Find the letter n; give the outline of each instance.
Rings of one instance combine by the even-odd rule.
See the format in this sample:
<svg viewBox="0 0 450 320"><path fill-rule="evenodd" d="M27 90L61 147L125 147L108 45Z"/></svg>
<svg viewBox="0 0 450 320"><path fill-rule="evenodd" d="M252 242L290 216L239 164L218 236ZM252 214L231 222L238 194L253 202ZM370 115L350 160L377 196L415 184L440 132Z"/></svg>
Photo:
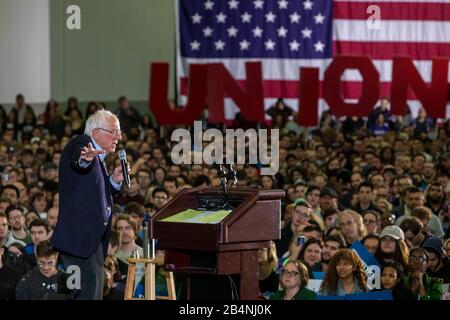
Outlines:
<svg viewBox="0 0 450 320"><path fill-rule="evenodd" d="M432 75L431 84L427 85L423 80L414 65L411 58L407 57L394 57L393 62L393 69L391 93L391 113L397 115L404 115L407 110L407 104L408 88L412 89L417 98L422 104L426 111L428 116L434 118L445 118L446 114L446 109L448 90L448 58L436 58L432 60Z"/></svg>
<svg viewBox="0 0 450 320"><path fill-rule="evenodd" d="M220 63L208 65L208 93L209 121L213 123L223 123L225 119L224 110L224 104L225 92L235 102L247 120L251 121L260 122L264 122L264 107L263 84L261 66L261 62L248 62L245 64L247 77L246 84L246 91L244 91L238 81L235 80L224 66Z"/></svg>

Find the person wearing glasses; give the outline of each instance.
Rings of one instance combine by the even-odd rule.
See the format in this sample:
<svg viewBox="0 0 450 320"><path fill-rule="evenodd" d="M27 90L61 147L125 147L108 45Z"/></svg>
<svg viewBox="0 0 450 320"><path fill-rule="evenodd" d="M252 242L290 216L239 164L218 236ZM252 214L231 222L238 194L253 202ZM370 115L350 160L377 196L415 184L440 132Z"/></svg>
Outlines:
<svg viewBox="0 0 450 320"><path fill-rule="evenodd" d="M42 300L54 294L69 294L69 290L66 285L67 281L67 275L62 271L57 269L58 252L54 249L50 243L46 240L39 243L36 247L36 251L37 267L25 274L19 281L16 288L16 300Z"/></svg>
<svg viewBox="0 0 450 320"><path fill-rule="evenodd" d="M104 273L103 268L109 241L113 203L113 199L120 191L123 179L122 170L118 165L110 175L104 163L106 154L116 152L116 146L122 138L122 134L118 118L108 110L99 109L86 120L85 134L76 136L69 141L62 152L59 168L59 195L60 195L58 220L51 240L52 244L62 253L62 259L65 266L77 265L80 269L81 279L80 287L73 291L73 299L90 300L101 300L103 296Z"/></svg>
<svg viewBox="0 0 450 320"><path fill-rule="evenodd" d="M310 219L313 213L311 205L307 201L303 199L298 199L295 204L295 207L292 213L292 217L291 222L284 227L281 231L281 239L276 240L276 244L277 254L281 257L290 249L290 245L293 238L298 232L302 231L304 227L310 225Z"/></svg>
<svg viewBox="0 0 450 320"><path fill-rule="evenodd" d="M309 280L308 269L304 263L298 260L291 260L286 263L283 267L281 271L280 278L280 285L283 289L276 292L270 296L269 300L315 300L317 295L314 291L307 289L306 286Z"/></svg>
<svg viewBox="0 0 450 320"><path fill-rule="evenodd" d="M408 270L404 277L405 286L415 295L418 300L441 300L443 293L442 285L440 280L436 278L430 277L426 274L427 266L429 262L429 254L424 248L415 248L410 251L408 267Z"/></svg>

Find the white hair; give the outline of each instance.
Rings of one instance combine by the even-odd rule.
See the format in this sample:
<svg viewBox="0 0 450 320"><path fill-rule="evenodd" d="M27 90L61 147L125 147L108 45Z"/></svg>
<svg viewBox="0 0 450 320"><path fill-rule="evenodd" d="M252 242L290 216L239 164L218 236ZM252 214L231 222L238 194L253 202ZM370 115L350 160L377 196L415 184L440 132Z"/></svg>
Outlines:
<svg viewBox="0 0 450 320"><path fill-rule="evenodd" d="M92 136L92 133L95 128L100 128L107 124L109 119L113 118L117 120L118 122L118 119L116 115L115 115L111 112L107 110L99 110L93 114L87 119L84 133L89 136Z"/></svg>

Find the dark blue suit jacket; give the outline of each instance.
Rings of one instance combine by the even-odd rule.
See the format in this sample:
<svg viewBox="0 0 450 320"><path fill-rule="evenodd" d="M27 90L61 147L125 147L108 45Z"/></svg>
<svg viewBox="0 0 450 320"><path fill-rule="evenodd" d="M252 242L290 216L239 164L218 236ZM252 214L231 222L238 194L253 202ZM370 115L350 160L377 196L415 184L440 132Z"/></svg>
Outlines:
<svg viewBox="0 0 450 320"><path fill-rule="evenodd" d="M112 212L113 200L112 196L120 192L112 186L103 163L96 157L87 168L80 167L78 162L82 148L92 142L91 138L85 134L75 137L67 144L62 153L59 168L59 211L58 220L51 241L54 247L65 253L78 257L87 258L93 255L102 242L105 257L107 251L111 225L111 213L105 221L106 212Z"/></svg>

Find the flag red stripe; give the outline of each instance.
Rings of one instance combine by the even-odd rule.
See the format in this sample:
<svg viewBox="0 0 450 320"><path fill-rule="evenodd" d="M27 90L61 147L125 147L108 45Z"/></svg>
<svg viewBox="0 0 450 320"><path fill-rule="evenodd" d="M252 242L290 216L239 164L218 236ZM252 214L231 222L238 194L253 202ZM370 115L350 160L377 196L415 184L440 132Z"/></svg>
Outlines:
<svg viewBox="0 0 450 320"><path fill-rule="evenodd" d="M429 60L435 57L449 56L450 48L450 43L429 43L407 42L375 42L341 41L333 41L333 55L340 54L346 54L367 55L374 59L382 60L385 59L391 60L393 56L404 55L410 56L414 60Z"/></svg>
<svg viewBox="0 0 450 320"><path fill-rule="evenodd" d="M450 3L426 3L412 2L408 3L404 2L369 2L347 2L349 1L340 2L334 2L333 9L333 17L336 19L343 19L366 20L373 14L373 10L371 13L367 13L367 8L371 5L377 5L380 9L381 20L426 20L441 21L450 20Z"/></svg>
<svg viewBox="0 0 450 320"><path fill-rule="evenodd" d="M275 98L282 97L286 99L294 99L298 98L298 91L299 85L298 81L270 80L264 80L264 93L266 98ZM347 99L359 99L362 91L362 82L354 81L343 81L342 84L343 89L342 92L342 96ZM380 82L380 96L390 96L390 92L391 82ZM187 78L181 78L181 95L187 95ZM417 99L411 90L408 90L408 99L413 100ZM323 98L323 91L322 80L320 86L320 97ZM240 86L245 87L245 80L239 80Z"/></svg>

